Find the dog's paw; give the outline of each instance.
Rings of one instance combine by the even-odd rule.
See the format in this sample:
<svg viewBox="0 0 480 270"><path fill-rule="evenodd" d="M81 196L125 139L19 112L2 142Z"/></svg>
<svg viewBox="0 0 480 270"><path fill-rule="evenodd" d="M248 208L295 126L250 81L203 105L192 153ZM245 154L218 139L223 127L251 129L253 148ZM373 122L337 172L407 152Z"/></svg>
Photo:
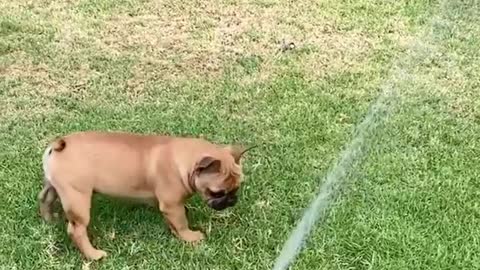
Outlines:
<svg viewBox="0 0 480 270"><path fill-rule="evenodd" d="M88 253L87 255L86 253L86 257L91 260L99 260L107 256L107 254L106 252L102 250L95 249Z"/></svg>
<svg viewBox="0 0 480 270"><path fill-rule="evenodd" d="M198 242L204 239L205 237L203 233L199 231L186 230L180 234L180 236L184 241L192 243L197 242Z"/></svg>

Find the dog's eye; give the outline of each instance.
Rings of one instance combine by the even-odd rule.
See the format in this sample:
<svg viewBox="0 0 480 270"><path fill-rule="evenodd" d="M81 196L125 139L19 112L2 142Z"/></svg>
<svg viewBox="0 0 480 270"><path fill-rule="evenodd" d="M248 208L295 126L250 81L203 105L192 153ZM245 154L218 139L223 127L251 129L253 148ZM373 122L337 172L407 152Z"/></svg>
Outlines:
<svg viewBox="0 0 480 270"><path fill-rule="evenodd" d="M209 192L210 196L215 198L219 198L224 196L225 195L225 191L221 190L216 192L210 191Z"/></svg>

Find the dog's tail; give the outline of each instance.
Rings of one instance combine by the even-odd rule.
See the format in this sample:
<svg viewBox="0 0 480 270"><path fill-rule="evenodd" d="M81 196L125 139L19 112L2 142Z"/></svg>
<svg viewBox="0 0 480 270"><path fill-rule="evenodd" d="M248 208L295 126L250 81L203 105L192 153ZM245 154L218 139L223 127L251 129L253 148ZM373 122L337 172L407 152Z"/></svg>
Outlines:
<svg viewBox="0 0 480 270"><path fill-rule="evenodd" d="M62 138L60 138L58 139L53 142L51 146L53 150L57 152L61 152L66 146L66 141Z"/></svg>

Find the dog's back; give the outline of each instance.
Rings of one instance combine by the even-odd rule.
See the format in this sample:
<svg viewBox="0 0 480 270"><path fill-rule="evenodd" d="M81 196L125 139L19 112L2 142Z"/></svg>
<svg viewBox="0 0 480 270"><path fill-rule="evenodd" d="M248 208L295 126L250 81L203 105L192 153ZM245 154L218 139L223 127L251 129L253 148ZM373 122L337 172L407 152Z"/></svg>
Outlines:
<svg viewBox="0 0 480 270"><path fill-rule="evenodd" d="M156 136L121 133L83 132L68 135L58 140L52 144L50 154L44 159L45 175L54 187L61 189L63 185L69 185L80 191L92 189L99 192L117 196L150 197L154 195L148 186L148 174L151 169L145 167L150 165L146 161L152 148L157 148L160 152L173 138L166 136ZM165 152L165 159L169 155Z"/></svg>

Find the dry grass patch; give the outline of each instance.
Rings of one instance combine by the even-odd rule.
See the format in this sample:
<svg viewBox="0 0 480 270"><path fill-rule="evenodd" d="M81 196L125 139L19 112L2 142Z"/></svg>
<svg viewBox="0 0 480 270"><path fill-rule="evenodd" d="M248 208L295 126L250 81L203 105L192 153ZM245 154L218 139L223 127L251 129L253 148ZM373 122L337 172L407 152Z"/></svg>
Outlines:
<svg viewBox="0 0 480 270"><path fill-rule="evenodd" d="M0 9L5 12L0 17L2 24L10 27L2 29L2 42L7 49L0 57L0 81L2 93L2 98L0 102L0 113L8 119L26 118L32 115L50 114L56 110L53 99L59 95L75 91L75 86L84 82L91 75L85 67L88 63L79 63L79 67L68 67L80 44L85 43L86 35L82 30L81 24L77 23L82 20L73 11L73 3L68 1L21 1L0 2Z"/></svg>
<svg viewBox="0 0 480 270"><path fill-rule="evenodd" d="M31 1L23 0L12 3L1 3L0 7L34 25L37 21L49 26L55 31L52 43L41 45L50 52L34 57L41 58L38 68L21 65L32 62L32 55L23 55L15 65L5 68L10 72L16 71L20 77L30 76L34 70L48 70L32 80L44 81L38 85L40 92L54 91L59 92L74 91L76 87L85 85L92 80L109 77L107 73L95 69L97 55L109 59L132 58L132 66L126 67L131 74L112 83L125 91L134 98L141 96L149 83L165 82L169 84L185 80L196 80L215 79L231 71L234 79L242 84L271 81L284 74L293 72L307 79L316 79L336 73L363 71L368 59L374 52L381 39L358 30L345 30L343 15L328 11L332 4L327 1L309 1L303 0L292 3L281 1L213 1L199 0L186 2L168 1L120 1L117 6L107 0L99 4L91 1ZM295 43L296 49L284 53L280 52L283 41ZM116 12L110 12L109 8L114 8Z"/></svg>
<svg viewBox="0 0 480 270"><path fill-rule="evenodd" d="M317 77L329 73L350 69L362 64L363 58L369 54L376 41L359 32L337 30L337 22L340 18L322 12L322 2L298 1L293 4L277 1L266 2L244 1L191 1L184 3L169 1L151 1L136 15L122 14L111 16L96 36L105 46L115 53L128 53L140 58L139 66L149 63L155 65L157 71L165 78L192 77L208 77L222 74L231 63L249 57L258 57L259 61L253 79L269 79L278 74L294 68L308 76ZM277 59L283 40L296 43L295 64L286 65ZM251 71L247 77L252 77Z"/></svg>

